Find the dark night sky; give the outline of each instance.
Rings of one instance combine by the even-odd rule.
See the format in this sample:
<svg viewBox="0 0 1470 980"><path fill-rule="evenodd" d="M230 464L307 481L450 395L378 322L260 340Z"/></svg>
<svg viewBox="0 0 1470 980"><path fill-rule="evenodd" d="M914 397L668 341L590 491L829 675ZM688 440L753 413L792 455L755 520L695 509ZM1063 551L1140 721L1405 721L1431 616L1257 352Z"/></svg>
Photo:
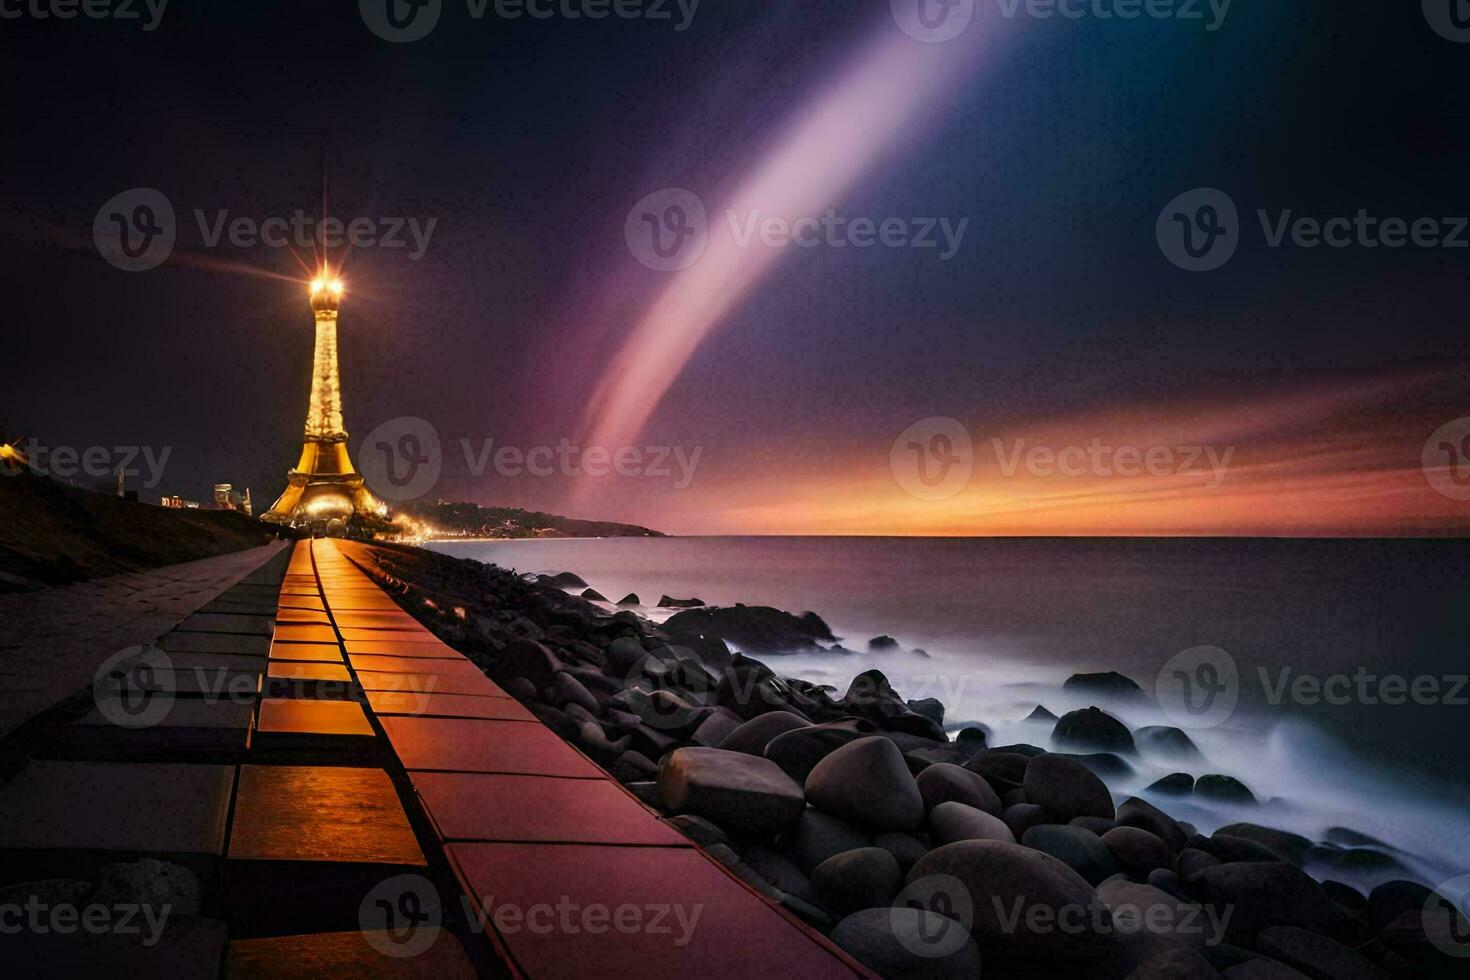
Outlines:
<svg viewBox="0 0 1470 980"><path fill-rule="evenodd" d="M268 504L300 446L312 330L299 265L287 250L204 245L192 212L262 218L318 208L325 141L334 215L437 218L427 253L361 248L346 260L342 337L347 423L355 438L397 415L429 418L448 449L437 496L568 511L683 530L990 530L985 500L928 517L882 498L893 437L920 418L953 415L976 433L1062 431L1078 441L1179 425L1194 434L1226 431L1246 459L1295 469L1290 483L1243 484L1230 529L1291 530L1307 526L1272 499L1334 486L1330 479L1414 469L1429 432L1467 411L1466 249L1267 249L1254 210L1412 217L1470 215L1470 110L1463 108L1470 48L1436 36L1416 3L1236 1L1219 32L1176 21L1029 21L984 51L977 71L915 110L915 126L828 202L848 215L969 217L963 247L948 263L921 249L790 249L693 354L636 442L705 447L698 480L682 491L647 477L610 481L583 495L565 478L471 478L456 447L461 437L527 446L585 434L589 398L613 355L668 279L631 260L622 225L633 202L666 185L692 188L713 207L877 34L896 31L886 3L705 0L685 32L666 21L475 20L454 0L427 39L394 46L369 32L354 2L174 2L155 31L116 21L0 20L4 361L0 437L33 436L47 445L172 446L162 491L202 497L216 480L247 484ZM1154 239L1155 217L1174 195L1201 185L1226 189L1241 210L1245 241L1223 270L1191 275L1165 262ZM127 274L104 262L92 244L92 220L105 200L138 185L162 190L179 216L179 244L162 268ZM1345 509L1333 530L1432 529L1463 519L1466 505L1394 491L1393 501ZM1362 448L1336 464L1302 463L1305 443ZM1194 503L1158 527L1218 531ZM848 487L858 508L823 524L824 500ZM1058 527L1114 527L1069 514ZM968 35L984 38L993 0Z"/></svg>

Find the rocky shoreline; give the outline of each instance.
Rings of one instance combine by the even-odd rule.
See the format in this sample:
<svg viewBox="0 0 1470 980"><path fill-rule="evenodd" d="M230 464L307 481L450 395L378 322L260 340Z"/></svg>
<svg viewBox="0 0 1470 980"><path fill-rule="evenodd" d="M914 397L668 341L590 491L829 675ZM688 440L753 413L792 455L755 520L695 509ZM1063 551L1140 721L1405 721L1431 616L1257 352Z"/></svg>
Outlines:
<svg viewBox="0 0 1470 980"><path fill-rule="evenodd" d="M587 585L574 576L534 577L414 548L376 550L384 582L410 612L479 665L539 718L737 874L883 976L1196 978L1463 976L1470 931L1449 902L1418 881L1387 879L1368 892L1302 869L1387 856L1343 830L1338 840L1317 841L1255 823L1232 823L1208 835L1138 796L1117 799L1104 780L1138 748L1202 762L1186 732L1160 725L1132 730L1098 706L1054 715L1039 704L1031 719L1053 723L1049 744L992 746L983 725L946 735L943 705L934 698L908 702L877 669L858 674L845 693L779 674L757 659L729 650L841 649L821 618L756 607L704 608L696 599L668 601L689 607L657 625L624 608L614 612L564 590ZM1249 787L1228 775L1177 773L1149 786L1150 796L1251 806L1256 800ZM1111 697L1148 697L1127 677L1108 673L1073 676L1068 691Z"/></svg>

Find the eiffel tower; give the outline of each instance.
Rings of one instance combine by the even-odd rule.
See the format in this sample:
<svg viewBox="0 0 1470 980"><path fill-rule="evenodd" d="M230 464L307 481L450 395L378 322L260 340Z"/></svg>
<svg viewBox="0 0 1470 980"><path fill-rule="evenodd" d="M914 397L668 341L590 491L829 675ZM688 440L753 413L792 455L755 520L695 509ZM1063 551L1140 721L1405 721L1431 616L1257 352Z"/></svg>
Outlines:
<svg viewBox="0 0 1470 980"><path fill-rule="evenodd" d="M311 390L302 452L296 467L288 473L288 487L262 517L265 521L309 530L316 535L341 536L352 518L359 515L386 516L386 506L364 486L364 477L356 471L349 455L342 413L341 388L337 352L337 319L344 285L326 270L311 283L310 300L315 322L315 347Z"/></svg>

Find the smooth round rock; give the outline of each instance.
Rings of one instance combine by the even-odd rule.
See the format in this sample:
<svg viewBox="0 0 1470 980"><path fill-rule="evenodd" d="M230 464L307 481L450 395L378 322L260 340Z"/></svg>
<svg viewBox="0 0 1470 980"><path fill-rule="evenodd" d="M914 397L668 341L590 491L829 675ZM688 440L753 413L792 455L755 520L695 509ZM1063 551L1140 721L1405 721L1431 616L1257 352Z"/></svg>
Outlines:
<svg viewBox="0 0 1470 980"><path fill-rule="evenodd" d="M1002 818L1017 840L1021 839L1030 828L1050 822L1046 812L1038 805L1027 803L1021 803L1006 807L1002 814Z"/></svg>
<svg viewBox="0 0 1470 980"><path fill-rule="evenodd" d="M796 729L778 735L769 741L763 754L776 763L797 782L804 783L813 768L823 759L838 748L865 736L864 725L852 720L845 720Z"/></svg>
<svg viewBox="0 0 1470 980"><path fill-rule="evenodd" d="M1132 735L1125 724L1095 706L1068 712L1059 719L1052 732L1052 742L1058 749L1074 752L1111 752L1130 755L1136 754L1136 746Z"/></svg>
<svg viewBox="0 0 1470 980"><path fill-rule="evenodd" d="M899 864L890 852L880 847L865 847L839 853L822 862L812 873L811 881L818 898L824 906L843 915L863 909L889 905L898 893L903 877Z"/></svg>
<svg viewBox="0 0 1470 980"><path fill-rule="evenodd" d="M758 716L741 724L728 735L719 747L728 750L764 756L767 744L779 735L792 730L812 727L811 722L789 711L775 710Z"/></svg>
<svg viewBox="0 0 1470 980"><path fill-rule="evenodd" d="M1206 774L1195 780L1194 791L1195 797L1212 801L1237 805L1256 805L1258 801L1254 794L1240 781L1234 777L1218 774Z"/></svg>
<svg viewBox="0 0 1470 980"><path fill-rule="evenodd" d="M808 807L801 815L791 836L790 848L798 865L808 875L821 863L835 854L854 849L868 846L873 843L871 836L861 829L832 816Z"/></svg>
<svg viewBox="0 0 1470 980"><path fill-rule="evenodd" d="M927 811L931 811L941 803L950 802L963 803L993 815L999 815L1002 811L1001 800L989 783L977 773L958 765L939 763L927 767L915 778Z"/></svg>
<svg viewBox="0 0 1470 980"><path fill-rule="evenodd" d="M1153 869L1170 867L1172 863L1172 854L1167 844L1157 835L1137 827L1119 826L1103 835L1101 840L1113 854L1124 871L1132 877L1146 877Z"/></svg>
<svg viewBox="0 0 1470 980"><path fill-rule="evenodd" d="M1047 753L1031 759L1026 771L1023 786L1030 800L1065 821L1080 816L1094 816L1112 819L1116 813L1111 794L1100 778L1080 762L1063 756Z"/></svg>
<svg viewBox="0 0 1470 980"><path fill-rule="evenodd" d="M1014 843L1016 838L1002 819L978 808L960 802L944 802L935 807L929 816L929 825L936 843L945 844L963 840L996 840Z"/></svg>
<svg viewBox="0 0 1470 980"><path fill-rule="evenodd" d="M1028 829L1021 842L1026 846L1046 853L1065 863L1095 887L1121 870L1115 857L1097 834L1081 826L1069 825L1043 824Z"/></svg>
<svg viewBox="0 0 1470 980"><path fill-rule="evenodd" d="M911 830L920 827L925 815L923 798L901 752L891 739L872 735L849 743L833 751L814 766L805 783L806 798L814 807L874 832Z"/></svg>
<svg viewBox="0 0 1470 980"><path fill-rule="evenodd" d="M873 841L874 846L883 848L894 856L903 872L907 873L915 862L933 848L928 841L910 833L890 832L877 835Z"/></svg>
<svg viewBox="0 0 1470 980"><path fill-rule="evenodd" d="M957 922L929 910L905 908L872 908L856 912L840 921L830 934L833 943L877 975L892 980L973 980L981 976L981 956L975 941L967 935L960 937L965 929Z"/></svg>
<svg viewBox="0 0 1470 980"><path fill-rule="evenodd" d="M1178 822L1158 808L1148 802L1131 796L1118 807L1116 821L1119 826L1135 827L1148 831L1163 840L1168 846L1171 853L1176 853L1184 847L1188 836Z"/></svg>
<svg viewBox="0 0 1470 980"><path fill-rule="evenodd" d="M1351 949L1332 939L1300 928L1289 926L1278 926L1265 928L1257 936L1256 947L1263 953L1314 978L1330 978L1334 980L1381 980L1382 975L1372 963Z"/></svg>
<svg viewBox="0 0 1470 980"><path fill-rule="evenodd" d="M978 944L1007 957L1035 957L1042 960L1089 958L1105 953L1110 942L1110 918L1092 887L1078 874L1053 856L1016 844L990 840L966 840L940 846L916 863L907 876L910 886L929 876L945 875L956 879L967 892L975 916L971 930ZM1048 929L1029 929L1023 924L1043 919L1054 925Z"/></svg>
<svg viewBox="0 0 1470 980"><path fill-rule="evenodd" d="M715 821L722 827L755 835L769 834L796 823L805 810L805 800L801 788L770 760L715 748L680 748L668 754L658 769L658 781L661 798L672 813L694 813Z"/></svg>

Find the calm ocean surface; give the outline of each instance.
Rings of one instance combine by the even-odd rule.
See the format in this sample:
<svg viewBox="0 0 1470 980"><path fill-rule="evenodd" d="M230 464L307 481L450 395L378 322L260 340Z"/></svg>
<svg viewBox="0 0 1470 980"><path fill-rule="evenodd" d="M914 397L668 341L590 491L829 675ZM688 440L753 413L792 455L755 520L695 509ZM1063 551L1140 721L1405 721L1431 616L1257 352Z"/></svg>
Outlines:
<svg viewBox="0 0 1470 980"><path fill-rule="evenodd" d="M1470 665L1470 541L1221 539L985 539L695 537L436 542L434 549L526 572L574 571L613 601L633 591L650 607L663 594L725 605L740 602L819 613L853 653L764 657L776 671L844 688L857 672L878 666L907 698L937 697L947 705L947 727L978 720L993 730L992 745L1021 740L1046 746L1048 728L1021 720L1039 702L1058 714L1094 701L1134 726L1178 723L1149 705L1110 704L1061 692L1059 683L1076 671L1118 670L1152 692L1164 663L1185 649L1208 645L1228 652L1238 672L1240 705L1224 724L1189 732L1208 758L1205 767L1145 763L1114 790L1134 793L1162 773L1182 768L1235 774L1270 803L1251 813L1169 806L1203 827L1246 818L1319 837L1340 825L1399 845L1401 858L1424 878L1455 870L1470 849L1470 686L1459 686ZM1397 691L1381 680L1388 674L1439 692L1416 703L1388 704ZM904 650L868 654L867 639L892 634ZM1328 688L1337 698L1311 697L1313 680L1348 675ZM1307 697L1282 696L1282 683L1306 683ZM654 620L670 611L642 608Z"/></svg>

